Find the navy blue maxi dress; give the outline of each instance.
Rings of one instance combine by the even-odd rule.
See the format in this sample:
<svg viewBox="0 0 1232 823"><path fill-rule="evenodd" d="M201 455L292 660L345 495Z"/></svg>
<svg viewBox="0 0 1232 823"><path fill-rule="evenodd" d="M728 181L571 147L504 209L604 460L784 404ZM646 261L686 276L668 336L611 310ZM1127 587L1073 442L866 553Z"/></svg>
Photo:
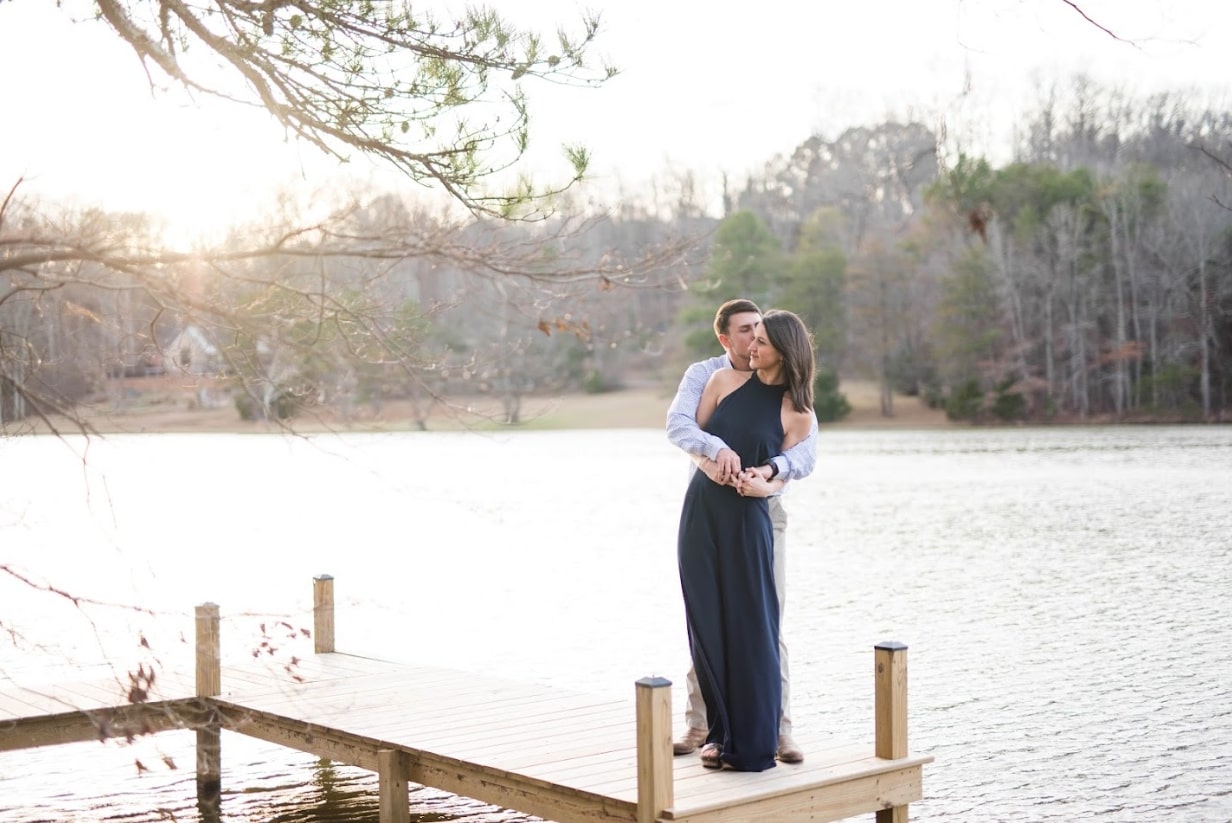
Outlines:
<svg viewBox="0 0 1232 823"><path fill-rule="evenodd" d="M695 471L685 496L678 534L678 560L692 660L706 706L709 730L707 742L720 744L722 762L737 770L760 771L774 767L781 707L781 683L778 647L779 617L773 569L773 532L766 498L743 498L733 487L716 484L700 471ZM781 451L784 434L780 415L785 386L766 386L754 373L747 382L722 400L704 429L721 438L739 455L743 467L758 466Z"/></svg>

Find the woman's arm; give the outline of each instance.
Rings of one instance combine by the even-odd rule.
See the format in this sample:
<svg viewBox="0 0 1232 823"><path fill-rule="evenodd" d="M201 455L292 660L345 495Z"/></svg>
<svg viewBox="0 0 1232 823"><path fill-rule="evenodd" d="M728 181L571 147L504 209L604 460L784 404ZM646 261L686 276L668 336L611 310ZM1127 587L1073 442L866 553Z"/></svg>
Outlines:
<svg viewBox="0 0 1232 823"><path fill-rule="evenodd" d="M807 436L793 445L786 445L782 453L774 459L782 475L789 480L800 480L811 474L816 465L817 453L818 429L815 414L809 411L810 423L809 432Z"/></svg>
<svg viewBox="0 0 1232 823"><path fill-rule="evenodd" d="M793 406L788 407L789 399L784 397L783 425L785 434L781 452L777 457L782 458L783 453L806 447L815 448L817 431L814 415L811 410L806 412L796 412ZM752 467L749 471L757 475L757 479L767 483L770 490L766 495L756 494L752 496L767 496L778 492L793 478L789 472L775 471L771 460L762 466ZM777 467L782 468L781 462Z"/></svg>
<svg viewBox="0 0 1232 823"><path fill-rule="evenodd" d="M815 438L815 419L812 411L797 411L790 403L789 398L785 397L782 418L784 433L784 438L780 454L787 452L808 440L811 436Z"/></svg>

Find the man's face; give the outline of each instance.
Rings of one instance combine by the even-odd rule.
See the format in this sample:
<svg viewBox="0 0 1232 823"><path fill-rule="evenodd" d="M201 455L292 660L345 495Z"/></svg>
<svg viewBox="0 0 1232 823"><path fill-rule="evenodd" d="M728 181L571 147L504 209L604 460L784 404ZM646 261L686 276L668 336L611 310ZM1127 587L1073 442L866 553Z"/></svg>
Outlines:
<svg viewBox="0 0 1232 823"><path fill-rule="evenodd" d="M719 336L720 342L728 353L733 366L742 370L749 370L749 348L754 338L757 327L761 320L760 314L756 312L743 312L734 314L729 319L727 333Z"/></svg>

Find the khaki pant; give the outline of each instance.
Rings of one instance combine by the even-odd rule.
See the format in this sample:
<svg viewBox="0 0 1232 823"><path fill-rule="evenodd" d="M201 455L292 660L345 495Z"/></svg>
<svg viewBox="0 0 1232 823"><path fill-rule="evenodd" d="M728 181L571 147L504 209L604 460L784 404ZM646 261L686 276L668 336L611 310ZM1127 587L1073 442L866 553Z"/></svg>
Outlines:
<svg viewBox="0 0 1232 823"><path fill-rule="evenodd" d="M769 510L773 531L773 552L774 574L779 610L780 631L779 642L782 693L779 735L790 734L792 730L789 708L789 671L788 654L781 630L786 600L786 557L785 534L788 516L782 505L781 496L771 496L769 500ZM703 730L707 729L706 709L694 669L690 667L686 677L687 702L685 716L688 728Z"/></svg>

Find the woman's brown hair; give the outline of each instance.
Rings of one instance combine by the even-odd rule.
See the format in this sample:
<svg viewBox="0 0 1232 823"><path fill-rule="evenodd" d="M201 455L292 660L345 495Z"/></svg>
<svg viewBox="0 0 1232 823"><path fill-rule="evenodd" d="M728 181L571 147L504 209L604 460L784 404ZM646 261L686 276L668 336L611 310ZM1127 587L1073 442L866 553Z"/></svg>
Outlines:
<svg viewBox="0 0 1232 823"><path fill-rule="evenodd" d="M763 314L762 325L770 343L782 358L784 375L788 393L796 410L801 412L811 410L813 406L813 387L815 371L815 362L812 337L802 320L792 311L774 309Z"/></svg>

